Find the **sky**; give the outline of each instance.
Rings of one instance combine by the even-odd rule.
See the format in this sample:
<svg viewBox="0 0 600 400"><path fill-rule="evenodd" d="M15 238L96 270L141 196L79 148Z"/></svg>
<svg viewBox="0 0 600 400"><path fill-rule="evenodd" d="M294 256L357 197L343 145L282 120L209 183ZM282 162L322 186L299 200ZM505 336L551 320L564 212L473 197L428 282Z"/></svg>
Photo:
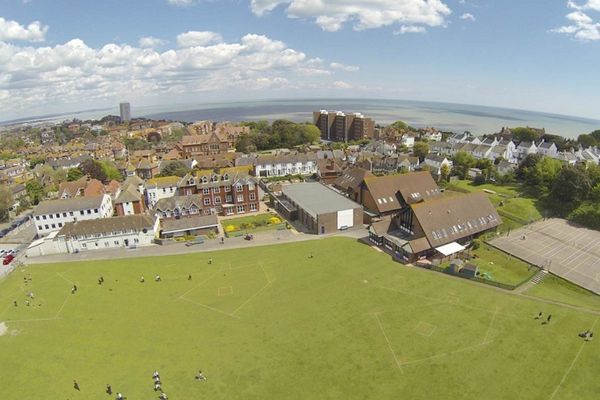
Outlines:
<svg viewBox="0 0 600 400"><path fill-rule="evenodd" d="M452 102L532 110L600 119L600 0L185 0L0 0L0 120L56 113L117 106L120 101L130 101L134 107L284 98L376 98Z"/></svg>

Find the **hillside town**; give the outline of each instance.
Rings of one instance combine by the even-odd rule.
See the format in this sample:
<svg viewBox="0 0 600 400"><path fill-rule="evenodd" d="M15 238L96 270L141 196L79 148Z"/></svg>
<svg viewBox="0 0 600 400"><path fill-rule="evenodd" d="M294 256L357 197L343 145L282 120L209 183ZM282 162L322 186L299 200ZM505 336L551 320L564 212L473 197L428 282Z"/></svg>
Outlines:
<svg viewBox="0 0 600 400"><path fill-rule="evenodd" d="M512 181L523 161L534 156L552 159L566 166L599 164L600 148L569 141L536 128L502 128L499 132L479 137L468 133L441 132L433 127L416 129L401 122L382 127L363 114L321 110L314 113L312 123L297 124L287 121L248 123L201 121L193 123L132 119L129 103L120 106L120 115L92 121L72 121L8 127L2 135L3 146L0 179L6 193L2 193L3 217L8 223L3 235L30 219L35 229L35 237L25 250L27 257L84 252L99 249L124 249L192 241L204 238L223 240L231 236L224 229L224 219L270 212L290 228L317 236L360 227L366 230L369 240L405 263L447 256L464 251L478 236L502 225L502 218L486 195L479 193L462 193L451 190L452 182L459 179L480 182Z"/></svg>

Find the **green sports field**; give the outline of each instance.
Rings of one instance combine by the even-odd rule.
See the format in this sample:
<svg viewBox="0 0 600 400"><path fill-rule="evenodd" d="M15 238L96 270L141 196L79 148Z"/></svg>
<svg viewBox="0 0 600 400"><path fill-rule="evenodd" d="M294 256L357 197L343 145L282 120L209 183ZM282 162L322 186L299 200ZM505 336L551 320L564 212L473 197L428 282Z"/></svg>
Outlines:
<svg viewBox="0 0 600 400"><path fill-rule="evenodd" d="M274 246L190 255L31 266L17 271L0 284L0 373L3 399L111 399L103 390L108 382L130 400L158 398L152 387L152 371L159 370L168 399L545 399L597 399L600 392L600 338L586 343L576 333L595 327L600 332L599 312L573 309L511 294L438 273L405 267L391 261L390 257L347 238L333 238ZM532 317L540 312L553 315L547 326ZM200 368L209 380L200 383L193 378ZM26 292L34 292L35 299L25 306ZM72 389L75 378L82 390ZM23 278L32 276L32 282L26 285ZM74 282L79 291L70 294ZM163 282L152 280L159 273ZM105 284L96 284L102 274Z"/></svg>

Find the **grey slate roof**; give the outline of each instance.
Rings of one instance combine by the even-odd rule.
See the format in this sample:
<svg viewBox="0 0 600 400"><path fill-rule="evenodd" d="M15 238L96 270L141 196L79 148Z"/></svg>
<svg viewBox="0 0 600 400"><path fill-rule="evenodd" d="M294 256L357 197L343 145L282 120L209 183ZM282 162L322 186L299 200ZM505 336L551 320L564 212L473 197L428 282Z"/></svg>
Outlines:
<svg viewBox="0 0 600 400"><path fill-rule="evenodd" d="M33 215L45 215L55 213L59 213L72 211L76 211L99 208L102 202L104 196L84 197L77 197L67 199L43 201L36 208L33 213Z"/></svg>
<svg viewBox="0 0 600 400"><path fill-rule="evenodd" d="M319 183L301 183L297 184L286 185L282 187L283 194L290 199L309 214L315 218L320 214L330 213L349 209L362 208L362 206L352 201Z"/></svg>
<svg viewBox="0 0 600 400"><path fill-rule="evenodd" d="M58 232L57 236L64 236L71 237L109 233L119 231L128 231L132 230L138 232L144 229L150 230L154 228L155 218L148 215L129 215L125 216L80 221L73 223L66 223L62 229Z"/></svg>

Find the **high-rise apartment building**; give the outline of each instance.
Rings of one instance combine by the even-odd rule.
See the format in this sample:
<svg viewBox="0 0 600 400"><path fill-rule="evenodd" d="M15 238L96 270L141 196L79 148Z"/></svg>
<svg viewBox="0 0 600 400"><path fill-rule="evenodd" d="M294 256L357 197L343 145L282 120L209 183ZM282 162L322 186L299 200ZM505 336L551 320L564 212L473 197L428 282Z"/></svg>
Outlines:
<svg viewBox="0 0 600 400"><path fill-rule="evenodd" d="M353 113L347 114L340 111L330 111L322 110L313 113L313 123L321 130L321 137L323 140L348 142L373 137L375 124L371 118L366 118L362 113Z"/></svg>
<svg viewBox="0 0 600 400"><path fill-rule="evenodd" d="M124 103L120 103L120 117L122 122L127 122L131 120L131 110L130 103L126 102L122 102Z"/></svg>

